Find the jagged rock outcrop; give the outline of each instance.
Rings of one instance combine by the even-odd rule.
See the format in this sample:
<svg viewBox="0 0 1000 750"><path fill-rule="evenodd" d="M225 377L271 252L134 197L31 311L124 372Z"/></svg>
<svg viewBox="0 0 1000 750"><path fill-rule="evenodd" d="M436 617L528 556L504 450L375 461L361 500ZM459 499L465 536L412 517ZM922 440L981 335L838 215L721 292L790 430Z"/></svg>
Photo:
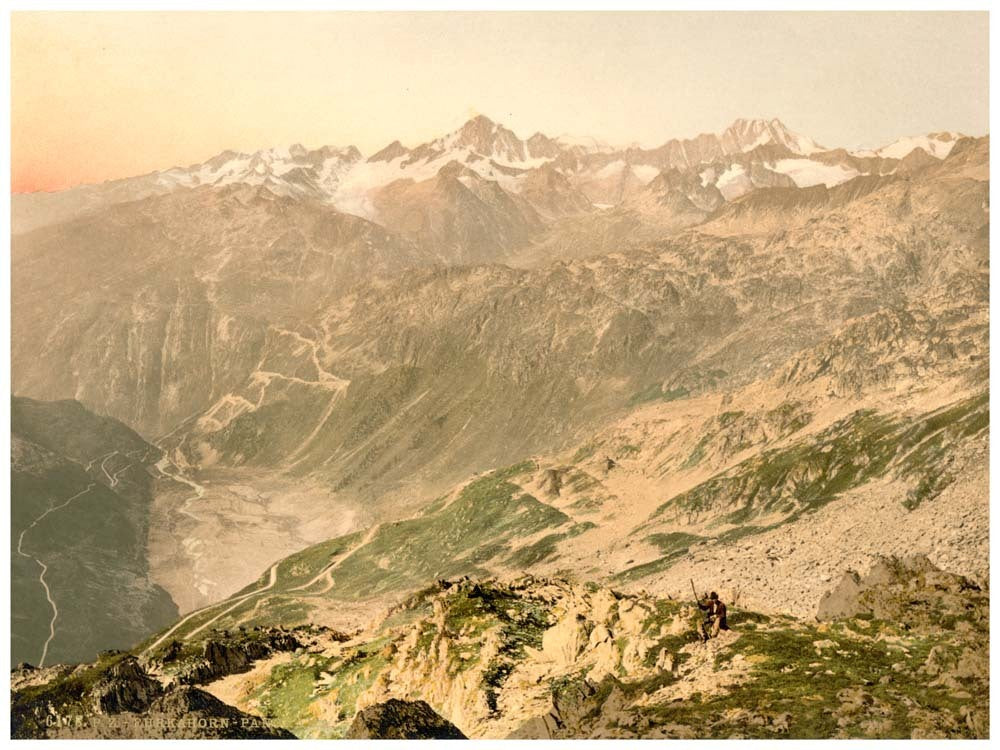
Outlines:
<svg viewBox="0 0 1000 750"><path fill-rule="evenodd" d="M728 612L731 628L703 645L695 632L702 615L691 605L550 578L528 576L511 580L450 580L421 590L350 641L331 642L324 634L314 634L306 651L276 662L270 675L258 671L239 707L274 717L301 737L341 736L368 724L368 737L388 733L401 722L385 706L421 702L470 738L536 738L857 737L982 736L988 720L971 697L988 689L986 622L971 616L958 600L942 599L938 628L922 629L865 615L826 623L749 612L733 604ZM371 706L382 727L373 729Z"/></svg>
<svg viewBox="0 0 1000 750"><path fill-rule="evenodd" d="M84 665L71 669L51 669L39 679L21 675L11 683L17 686L12 695L11 729L13 738L112 739L164 738L294 738L290 732L226 704L201 689L176 684L165 687L143 667L133 654L117 654L103 657L110 660L109 664Z"/></svg>
<svg viewBox="0 0 1000 750"><path fill-rule="evenodd" d="M273 653L293 651L302 645L294 634L278 630L257 630L228 637L223 636L206 640L202 646L200 655L191 655L186 658L172 643L167 646L163 655L157 660L164 664L173 663L171 671L181 684L201 684L231 674L247 671L255 661L265 658Z"/></svg>
<svg viewBox="0 0 1000 750"><path fill-rule="evenodd" d="M163 695L163 689L160 683L148 675L135 657L129 656L114 664L107 672L106 676L93 687L93 707L98 714L118 714L124 712L138 713L147 709L153 700Z"/></svg>
<svg viewBox="0 0 1000 750"><path fill-rule="evenodd" d="M425 701L406 701L391 699L385 702L369 706L357 713L350 727L345 735L345 739L467 739L455 726L439 715Z"/></svg>
<svg viewBox="0 0 1000 750"><path fill-rule="evenodd" d="M867 615L878 619L902 623L909 627L925 629L939 627L946 613L962 613L965 618L983 622L988 621L988 595L979 586L963 576L939 570L924 554L901 558L880 558L864 576L852 571L846 572L835 588L824 596L818 606L817 619L829 620Z"/></svg>
<svg viewBox="0 0 1000 750"><path fill-rule="evenodd" d="M278 726L300 737L434 737L463 735L476 738L915 737L982 737L988 734L988 715L975 696L988 694L987 596L919 561L904 565L892 560L874 571L868 591L889 587L886 621L866 612L826 623L760 614L730 606L730 630L703 644L695 634L702 615L693 605L534 575L511 580L447 580L414 593L382 619L351 636L319 627L294 631L303 648L257 660L252 678L209 682L203 689L216 697L169 679L196 644L185 645L173 663L150 662L166 685L158 696L148 689L151 674L130 655L108 654L110 663L12 673L14 734L21 737L284 736ZM240 666L243 658L217 644L197 644L221 665ZM891 607L912 602L933 620L904 622ZM85 718L45 726L46 716ZM104 712L94 711L98 695L105 696Z"/></svg>
<svg viewBox="0 0 1000 750"><path fill-rule="evenodd" d="M554 497L559 497L563 483L563 479L566 471L558 468L549 468L544 471L540 484L542 490L547 496Z"/></svg>

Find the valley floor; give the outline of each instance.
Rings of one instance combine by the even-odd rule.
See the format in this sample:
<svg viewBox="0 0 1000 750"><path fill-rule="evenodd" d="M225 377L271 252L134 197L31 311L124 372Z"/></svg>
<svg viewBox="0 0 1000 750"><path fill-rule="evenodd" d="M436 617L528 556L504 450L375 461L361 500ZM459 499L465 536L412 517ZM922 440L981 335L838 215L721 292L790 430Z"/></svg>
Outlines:
<svg viewBox="0 0 1000 750"><path fill-rule="evenodd" d="M361 520L357 508L338 501L326 488L305 480L284 477L277 473L246 469L181 470L165 459L157 466L160 476L156 484L150 535L150 562L152 578L169 592L183 614L219 601L253 581L273 563L316 542L353 531Z"/></svg>

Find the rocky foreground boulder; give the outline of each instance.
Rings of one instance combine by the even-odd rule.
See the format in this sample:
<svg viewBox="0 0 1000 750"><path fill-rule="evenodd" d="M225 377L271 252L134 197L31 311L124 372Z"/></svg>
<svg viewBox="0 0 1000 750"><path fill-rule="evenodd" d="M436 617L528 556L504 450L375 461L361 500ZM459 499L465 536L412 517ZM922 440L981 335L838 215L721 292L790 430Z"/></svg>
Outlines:
<svg viewBox="0 0 1000 750"><path fill-rule="evenodd" d="M302 646L293 634L277 630L255 630L231 635L224 634L210 638L200 648L200 653L195 649L176 648L170 643L167 652L161 660L165 666L170 665L169 672L173 674L178 682L186 684L200 684L232 674L247 671L255 661L262 659L275 652L292 651Z"/></svg>
<svg viewBox="0 0 1000 750"><path fill-rule="evenodd" d="M93 707L96 713L105 715L141 711L149 707L152 701L163 694L163 689L159 682L151 678L139 664L138 660L132 656L126 656L108 669L92 690L93 698Z"/></svg>
<svg viewBox="0 0 1000 750"><path fill-rule="evenodd" d="M58 739L294 739L294 734L262 718L248 714L226 704L203 690L189 686L179 686L165 692L142 711L67 717L48 727L44 737Z"/></svg>
<svg viewBox="0 0 1000 750"><path fill-rule="evenodd" d="M210 640L194 652L197 669L192 670L185 660L183 646L171 644L167 647L168 663L180 667L181 675L166 673L161 659L145 661L130 653L104 652L97 663L75 666L60 665L42 670L24 664L11 673L12 697L11 725L13 738L128 739L151 738L190 739L292 739L296 735L270 721L230 706L203 690L185 683L200 675L208 678L249 668L252 656L265 657L275 650L297 647L297 641L287 634L261 631L223 642Z"/></svg>
<svg viewBox="0 0 1000 750"><path fill-rule="evenodd" d="M439 715L424 701L407 701L391 699L386 702L370 706L358 712L345 736L348 739L467 739L463 733L450 722Z"/></svg>

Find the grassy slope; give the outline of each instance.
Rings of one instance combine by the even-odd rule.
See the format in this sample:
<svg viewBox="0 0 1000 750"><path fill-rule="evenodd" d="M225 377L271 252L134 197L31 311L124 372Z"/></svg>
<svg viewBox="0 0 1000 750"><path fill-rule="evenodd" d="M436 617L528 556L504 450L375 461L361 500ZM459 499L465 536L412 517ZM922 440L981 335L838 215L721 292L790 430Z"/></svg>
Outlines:
<svg viewBox="0 0 1000 750"><path fill-rule="evenodd" d="M439 578L488 575L492 565L514 563L546 554L550 546L560 539L583 530L587 525L573 525L569 516L526 493L511 480L535 467L529 462L492 472L468 484L449 503L447 498L433 504L418 517L377 527L367 535L356 533L314 545L278 563L276 585L259 594L253 593L269 583L269 571L229 599L205 609L176 631L179 638L233 606L234 600L245 597L234 609L213 623L213 627L226 628L238 623L256 625L295 625L307 621L317 595L330 600L353 601L404 593ZM521 538L550 528L554 531L537 545L510 553ZM333 585L327 592L325 577L305 589L295 590L332 566Z"/></svg>
<svg viewBox="0 0 1000 750"><path fill-rule="evenodd" d="M666 530L692 521L713 530L712 536L724 541L768 530L816 510L834 500L838 494L878 478L889 476L903 479L912 485L905 505L911 509L937 496L954 478L948 471L948 458L956 443L989 430L988 394L980 394L914 419L887 416L870 411L860 411L808 439L761 453L665 502L635 531L664 552L661 558L618 573L618 580L633 580L665 570L706 536Z"/></svg>
<svg viewBox="0 0 1000 750"><path fill-rule="evenodd" d="M420 516L318 543L279 562L275 586L256 594L269 583L269 571L237 594L195 615L176 632L179 638L210 620L222 629L239 623L257 625L295 625L306 622L317 605L333 601L362 601L413 590L438 578L488 575L499 566L524 569L554 559L559 544L593 527L590 522L574 523L572 517L526 493L512 480L536 468L529 462L489 473L471 482L455 495L445 496L430 504ZM659 558L616 573L614 580L630 581L661 572L683 557L691 545L707 538L705 531L676 531L677 526L693 518L713 537L725 542L775 528L832 501L841 492L885 475L900 476L913 485L913 503L928 499L947 486L946 459L955 443L988 429L988 403L985 394L915 418L892 417L861 410L812 437L761 453L665 502L635 533L662 550ZM525 546L518 540L547 531ZM566 481L576 482L572 471Z"/></svg>
<svg viewBox="0 0 1000 750"><path fill-rule="evenodd" d="M864 737L909 738L915 727L914 707L941 717L954 737L972 736L967 727L954 723L954 715L971 700L918 673L935 645L953 649L954 637L949 633L915 635L892 623L861 619L828 625L807 624L794 621L769 621L761 616L763 624L737 623L733 626L743 631L739 640L717 656L717 664L740 656L754 663L750 681L713 696L694 695L687 701L650 707L645 713L656 723L676 723L696 727L701 737L724 738L734 736L764 738L782 734L797 738ZM855 712L842 708L851 691L859 691L861 707ZM772 719L787 713L787 725L780 729ZM830 643L818 649L814 643Z"/></svg>

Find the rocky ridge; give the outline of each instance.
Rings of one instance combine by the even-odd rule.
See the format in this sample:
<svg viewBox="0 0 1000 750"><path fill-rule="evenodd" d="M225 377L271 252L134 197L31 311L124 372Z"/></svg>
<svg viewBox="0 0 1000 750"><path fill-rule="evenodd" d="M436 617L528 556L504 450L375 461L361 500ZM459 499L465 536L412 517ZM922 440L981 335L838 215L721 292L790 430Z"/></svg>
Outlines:
<svg viewBox="0 0 1000 750"><path fill-rule="evenodd" d="M290 729L297 737L395 736L458 731L469 737L663 737L981 737L988 734L988 715L975 700L988 686L988 592L959 575L944 573L924 559L883 559L862 579L849 572L819 606L828 623L758 613L730 604L730 630L703 645L695 634L702 615L688 602L555 579L445 580L411 594L360 631L348 634L321 627L260 628L165 644L139 656L111 654L94 666L37 670L22 665L12 675L15 727L20 736L109 736L110 723L97 717L143 718L147 728L177 703L196 707L206 716L230 717L228 723L207 724L206 736L223 736L234 725ZM55 717L76 715L77 729L45 730L41 708ZM236 709L204 695L204 690L222 697ZM212 669L187 669L200 658Z"/></svg>
<svg viewBox="0 0 1000 750"><path fill-rule="evenodd" d="M391 699L383 703L370 706L358 712L345 736L346 739L465 739L467 738L452 724L435 713L425 701L410 702Z"/></svg>
<svg viewBox="0 0 1000 750"><path fill-rule="evenodd" d="M248 739L295 738L291 732L225 704L203 690L185 685L169 684L165 686L133 655L119 652L105 652L97 663L71 667L59 666L40 670L24 664L12 671L11 732L14 739L137 739L153 737L175 739Z"/></svg>

